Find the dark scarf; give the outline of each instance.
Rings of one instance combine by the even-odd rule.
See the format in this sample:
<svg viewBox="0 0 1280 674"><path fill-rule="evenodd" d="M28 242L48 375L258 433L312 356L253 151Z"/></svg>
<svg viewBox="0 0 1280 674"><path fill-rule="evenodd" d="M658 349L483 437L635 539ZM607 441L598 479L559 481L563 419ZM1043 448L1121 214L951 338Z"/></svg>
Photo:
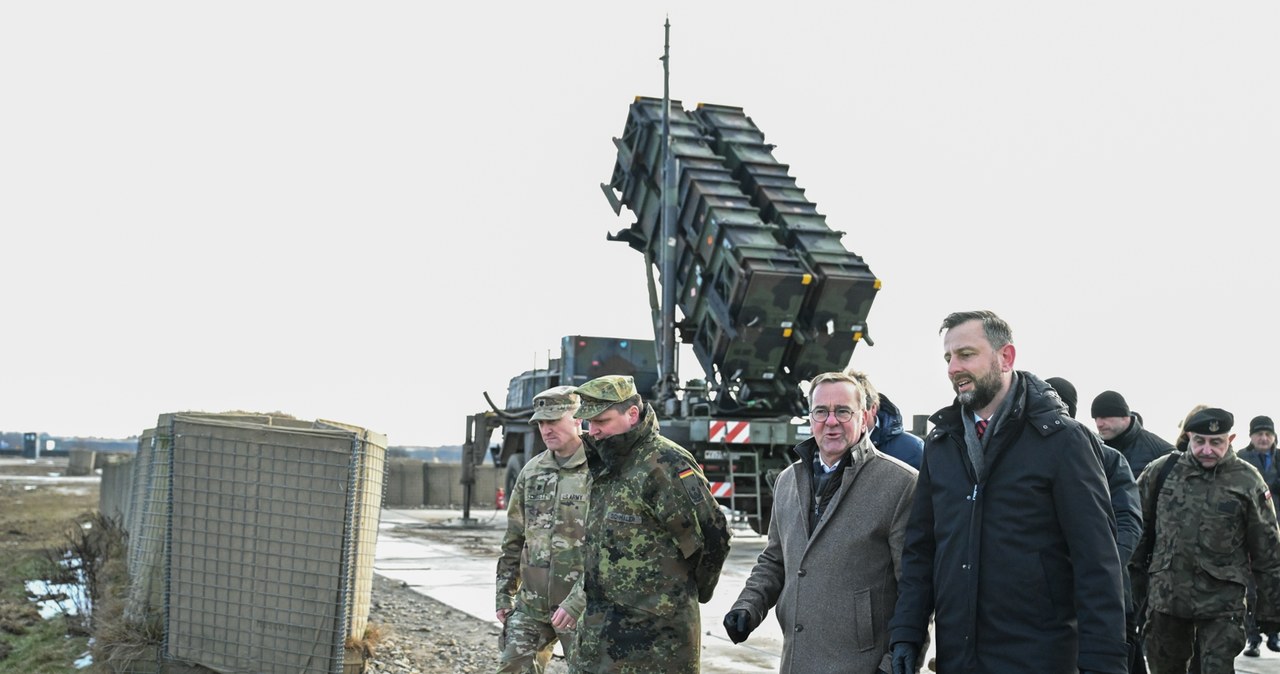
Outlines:
<svg viewBox="0 0 1280 674"><path fill-rule="evenodd" d="M851 462L852 447L845 451L837 463L834 470L827 472L821 463L820 452L815 450L811 463L812 477L812 499L813 507L809 509L808 517L811 536L831 500L834 495L839 491L845 470Z"/></svg>
<svg viewBox="0 0 1280 674"><path fill-rule="evenodd" d="M1022 394L1023 381L1018 372L1014 373L1007 395L990 419L981 440L977 437L973 411L961 404L961 419L964 425L966 450L974 467L978 482L982 482L986 474L986 451L1000 426L1004 421L1013 405L1013 401Z"/></svg>

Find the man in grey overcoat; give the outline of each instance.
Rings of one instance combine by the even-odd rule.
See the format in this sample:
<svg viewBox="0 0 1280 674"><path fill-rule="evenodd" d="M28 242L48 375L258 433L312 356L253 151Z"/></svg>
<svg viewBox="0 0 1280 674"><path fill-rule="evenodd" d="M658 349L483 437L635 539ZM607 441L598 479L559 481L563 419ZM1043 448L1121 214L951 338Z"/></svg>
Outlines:
<svg viewBox="0 0 1280 674"><path fill-rule="evenodd" d="M780 474L774 488L774 501L768 541L739 596L723 621L730 639L740 644L774 607L784 636L781 672L787 674L818 672L837 674L871 674L891 671L888 624L895 606L904 534L914 492L917 470L876 450L870 440L871 416L864 403L865 391L854 377L839 372L822 374L812 380L809 396L812 437L793 448L799 459Z"/></svg>

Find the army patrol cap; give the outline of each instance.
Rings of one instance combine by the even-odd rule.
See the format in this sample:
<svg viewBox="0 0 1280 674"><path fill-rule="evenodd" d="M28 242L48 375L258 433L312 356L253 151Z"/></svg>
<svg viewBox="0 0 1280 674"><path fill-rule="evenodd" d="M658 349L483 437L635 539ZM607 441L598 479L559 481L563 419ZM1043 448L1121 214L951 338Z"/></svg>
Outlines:
<svg viewBox="0 0 1280 674"><path fill-rule="evenodd" d="M1221 435L1228 434L1232 427L1234 419L1231 413L1219 408L1208 408L1193 415L1187 422L1183 431L1203 435Z"/></svg>
<svg viewBox="0 0 1280 674"><path fill-rule="evenodd" d="M579 398L572 386L558 386L546 390L536 395L533 400L534 413L530 419L534 421L543 420L557 420L576 411L579 406Z"/></svg>
<svg viewBox="0 0 1280 674"><path fill-rule="evenodd" d="M575 391L581 398L582 404L575 414L575 418L582 419L591 419L601 414L609 407L637 395L633 377L622 375L607 375L592 380L578 387Z"/></svg>

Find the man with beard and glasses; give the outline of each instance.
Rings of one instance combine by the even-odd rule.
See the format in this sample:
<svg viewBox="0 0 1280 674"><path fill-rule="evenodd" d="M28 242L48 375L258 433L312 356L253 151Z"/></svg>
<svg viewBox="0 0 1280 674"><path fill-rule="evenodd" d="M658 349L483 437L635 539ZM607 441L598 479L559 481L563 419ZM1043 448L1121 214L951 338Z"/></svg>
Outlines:
<svg viewBox="0 0 1280 674"><path fill-rule="evenodd" d="M1126 674L1127 662L1122 576L1107 482L1102 470L1101 443L1088 429L1063 414L1065 406L1049 385L1028 372L1014 370L1015 350L1009 325L990 310L952 313L942 323L944 358L957 400L931 417L935 429L928 436L906 533L896 609L890 624L894 674L910 674L917 666L930 614L934 614L937 672L1032 672L1054 674L1097 673Z"/></svg>

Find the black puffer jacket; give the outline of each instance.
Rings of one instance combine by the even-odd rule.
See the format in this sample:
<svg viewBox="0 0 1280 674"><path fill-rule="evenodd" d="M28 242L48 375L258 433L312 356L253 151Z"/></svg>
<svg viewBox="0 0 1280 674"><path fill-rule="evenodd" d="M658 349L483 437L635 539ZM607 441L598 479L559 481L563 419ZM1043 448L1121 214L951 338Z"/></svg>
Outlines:
<svg viewBox="0 0 1280 674"><path fill-rule="evenodd" d="M1130 412L1131 423L1128 429L1119 435L1106 441L1107 444L1119 450L1125 457L1128 462L1132 473L1136 479L1151 461L1173 450L1173 445L1151 432L1144 429L1141 418L1138 414Z"/></svg>
<svg viewBox="0 0 1280 674"><path fill-rule="evenodd" d="M957 402L932 416L935 428L928 438L906 535L898 603L891 625L891 642L923 643L930 612L935 611L937 671L954 673L1035 672L1042 674L1076 674L1081 670L1118 674L1127 672L1121 572L1107 483L1101 466L1100 445L1091 432L1063 414L1064 405L1043 381L1028 373L1016 372L1009 395L1014 396L1005 418L996 422L986 451L988 475L978 484L964 445L963 407Z"/></svg>

